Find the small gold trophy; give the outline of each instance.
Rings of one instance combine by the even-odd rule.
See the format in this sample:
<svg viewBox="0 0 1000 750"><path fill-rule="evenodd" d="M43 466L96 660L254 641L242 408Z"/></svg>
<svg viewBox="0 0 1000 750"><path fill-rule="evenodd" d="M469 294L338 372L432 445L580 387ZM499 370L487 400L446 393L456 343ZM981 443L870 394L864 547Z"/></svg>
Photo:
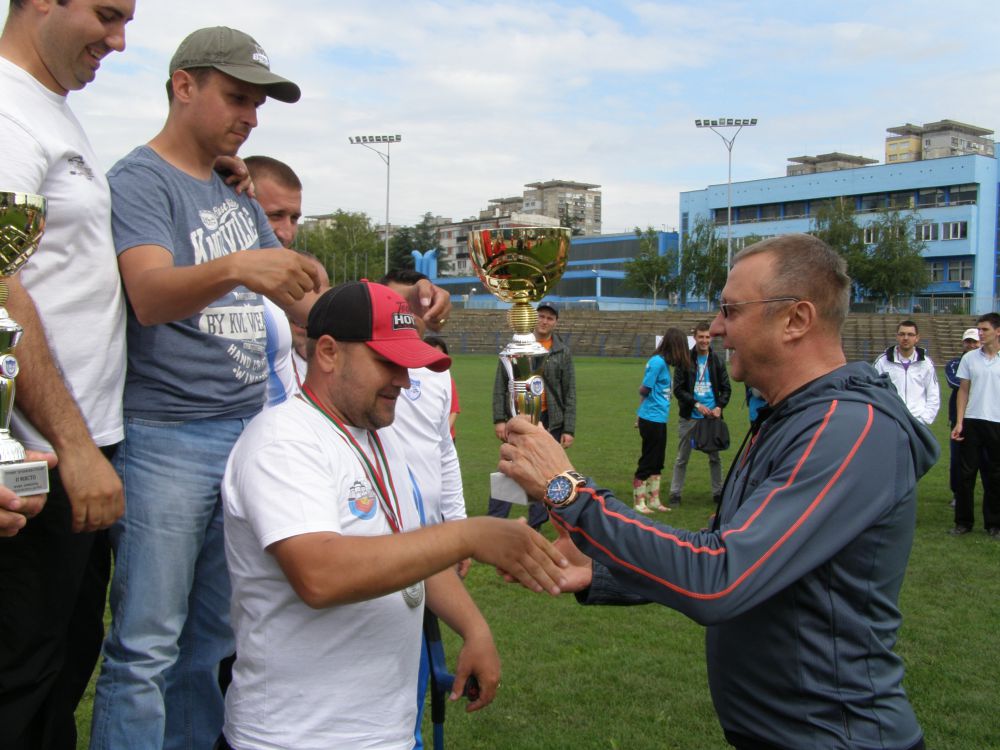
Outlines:
<svg viewBox="0 0 1000 750"><path fill-rule="evenodd" d="M502 301L513 304L508 313L508 321L514 332L513 340L500 352L500 360L508 376L508 393L510 413L528 415L536 425L539 420L544 389L542 370L549 351L535 340L534 331L537 321L537 313L531 303L540 301L557 283L565 271L571 235L570 229L561 227L515 227L500 229L487 229L470 232L468 239L470 257L477 273L486 288ZM505 501L526 504L527 498L523 490L513 480L498 472L491 473L491 497Z"/></svg>
<svg viewBox="0 0 1000 750"><path fill-rule="evenodd" d="M28 259L36 249L44 231L46 208L46 198L34 194L0 191L0 483L22 496L49 492L48 469L45 461L26 462L24 447L10 435L9 429L15 394L15 378L18 373L18 362L11 353L24 331L17 322L10 318L4 306L9 295L5 278L14 274Z"/></svg>

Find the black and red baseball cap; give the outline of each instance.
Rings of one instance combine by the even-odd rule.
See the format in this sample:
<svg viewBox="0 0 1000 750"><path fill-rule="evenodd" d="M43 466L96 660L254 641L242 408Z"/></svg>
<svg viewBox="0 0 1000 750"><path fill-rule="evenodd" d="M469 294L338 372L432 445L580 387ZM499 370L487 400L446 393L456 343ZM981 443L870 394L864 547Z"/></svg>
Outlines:
<svg viewBox="0 0 1000 750"><path fill-rule="evenodd" d="M437 372L448 370L452 360L436 348L422 341L418 332L413 314L405 300L398 294L386 286L365 280L341 284L326 291L314 304L309 314L306 334L313 340L327 334L337 341L348 342L364 342L376 352L395 364L408 368L426 367Z"/></svg>

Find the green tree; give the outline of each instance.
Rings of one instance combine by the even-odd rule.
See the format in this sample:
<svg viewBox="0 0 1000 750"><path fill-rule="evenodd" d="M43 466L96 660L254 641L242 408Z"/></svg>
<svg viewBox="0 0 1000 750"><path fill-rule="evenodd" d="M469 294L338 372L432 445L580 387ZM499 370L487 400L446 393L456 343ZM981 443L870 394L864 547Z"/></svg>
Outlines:
<svg viewBox="0 0 1000 750"><path fill-rule="evenodd" d="M685 278L688 287L694 294L702 296L711 304L717 302L726 281L727 273L727 248L725 240L717 237L715 224L710 217L703 216L696 219L692 228L683 238L682 274Z"/></svg>
<svg viewBox="0 0 1000 750"><path fill-rule="evenodd" d="M428 212L423 215L420 223L412 227L401 227L394 229L390 242L390 269L414 268L412 253L413 249L423 253L431 249L440 247L440 227L435 221L433 213ZM438 273L447 271L450 264L438 255Z"/></svg>
<svg viewBox="0 0 1000 750"><path fill-rule="evenodd" d="M923 257L925 244L916 238L917 218L915 214L902 214L896 211L880 212L877 219L869 225L875 240L859 269L858 282L871 296L890 306L898 297L919 293L929 283L929 271Z"/></svg>
<svg viewBox="0 0 1000 750"><path fill-rule="evenodd" d="M631 259L625 263L625 284L632 288L651 295L654 307L656 306L657 298L672 291L674 284L674 271L676 264L676 255L671 259L671 253L660 255L659 250L658 233L650 226L644 231L635 226L634 232L639 242L639 252Z"/></svg>
<svg viewBox="0 0 1000 750"><path fill-rule="evenodd" d="M334 284L368 275L377 277L381 275L384 265L382 247L372 221L365 213L338 210L323 219L322 226L304 227L297 236L294 248L305 250L319 258L326 268Z"/></svg>
<svg viewBox="0 0 1000 750"><path fill-rule="evenodd" d="M869 255L863 240L863 228L856 222L853 200L843 197L839 197L823 204L816 213L814 220L814 234L843 256L848 266L848 274L854 282L855 292L861 287L860 277L864 275Z"/></svg>
<svg viewBox="0 0 1000 750"><path fill-rule="evenodd" d="M847 198L837 198L826 203L817 211L814 233L842 255L847 262L848 274L852 279L856 296L875 299L889 305L898 297L920 292L929 281L929 274L923 257L924 243L916 238L916 214L901 214L895 211L880 212L877 218L865 227L860 226L856 220L852 201ZM875 241L865 244L866 232Z"/></svg>
<svg viewBox="0 0 1000 750"><path fill-rule="evenodd" d="M559 209L559 214L560 226L571 229L571 236L580 236L584 235L583 219L582 215L572 210L568 204L564 204Z"/></svg>

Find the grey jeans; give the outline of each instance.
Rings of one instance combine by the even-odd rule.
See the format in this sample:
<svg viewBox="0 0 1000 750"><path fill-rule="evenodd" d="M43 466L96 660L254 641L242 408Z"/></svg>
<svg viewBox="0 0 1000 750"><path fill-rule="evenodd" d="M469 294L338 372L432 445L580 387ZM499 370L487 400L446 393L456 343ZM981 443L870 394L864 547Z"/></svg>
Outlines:
<svg viewBox="0 0 1000 750"><path fill-rule="evenodd" d="M691 433L699 420L679 418L679 442L678 451L674 467L670 490L670 496L681 495L685 481L687 465L692 451L691 440ZM723 484L721 460L718 452L708 453L712 490L713 497L722 493Z"/></svg>

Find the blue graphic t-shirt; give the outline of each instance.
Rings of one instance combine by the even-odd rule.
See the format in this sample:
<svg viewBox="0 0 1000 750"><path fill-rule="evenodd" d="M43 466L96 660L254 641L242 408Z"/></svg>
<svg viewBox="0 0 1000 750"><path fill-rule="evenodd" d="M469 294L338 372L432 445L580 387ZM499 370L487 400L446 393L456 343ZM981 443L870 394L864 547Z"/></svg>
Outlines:
<svg viewBox="0 0 1000 750"><path fill-rule="evenodd" d="M696 359L696 379L694 389L694 397L697 403L700 403L710 410L715 408L716 404L713 389L712 391L710 374L708 366L708 354L704 355L698 355ZM692 412L692 418L700 419L703 418L700 412L696 408Z"/></svg>
<svg viewBox="0 0 1000 750"><path fill-rule="evenodd" d="M637 413L640 418L653 422L664 423L668 422L671 397L671 377L669 367L661 355L656 355L647 361L642 386L648 388L650 392L640 405Z"/></svg>
<svg viewBox="0 0 1000 750"><path fill-rule="evenodd" d="M268 374L263 297L240 285L188 319L151 326L141 326L129 304L127 323L128 364L124 396L124 412L129 416L166 420L252 416L262 408ZM259 204L243 195L238 195L215 173L207 180L199 180L165 162L148 146L140 146L117 163L108 173L112 197L112 226L115 249L118 255L140 245L157 245L172 253L175 266L195 266L248 248L280 247Z"/></svg>

